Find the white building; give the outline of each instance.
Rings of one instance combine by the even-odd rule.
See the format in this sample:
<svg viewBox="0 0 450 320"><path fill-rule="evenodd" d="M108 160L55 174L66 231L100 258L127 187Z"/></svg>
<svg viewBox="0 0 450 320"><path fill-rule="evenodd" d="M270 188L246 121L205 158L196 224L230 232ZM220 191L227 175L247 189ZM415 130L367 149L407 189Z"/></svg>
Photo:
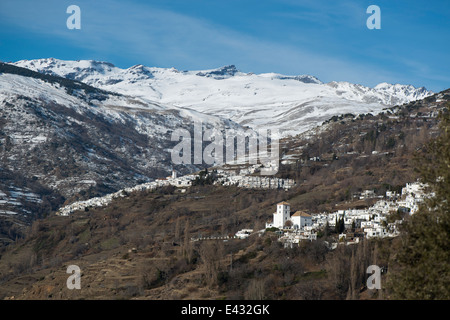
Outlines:
<svg viewBox="0 0 450 320"><path fill-rule="evenodd" d="M292 215L291 220L293 224L294 228L303 229L305 229L305 227L311 227L312 225L312 219L311 215L301 211L297 211Z"/></svg>
<svg viewBox="0 0 450 320"><path fill-rule="evenodd" d="M241 229L243 230L239 230L235 235L237 238L241 239L245 239L249 237L253 232L253 229Z"/></svg>
<svg viewBox="0 0 450 320"><path fill-rule="evenodd" d="M378 225L373 227L368 228L364 228L364 232L367 238L372 238L374 237L383 238L389 235L386 229Z"/></svg>
<svg viewBox="0 0 450 320"><path fill-rule="evenodd" d="M386 191L386 198L390 200L392 199L396 199L398 196L396 192L394 191Z"/></svg>
<svg viewBox="0 0 450 320"><path fill-rule="evenodd" d="M375 191L373 190L364 190L361 194L359 198L361 199L359 200L368 199L375 198L376 196Z"/></svg>
<svg viewBox="0 0 450 320"><path fill-rule="evenodd" d="M288 220L290 220L290 204L284 201L277 204L277 210L273 215L273 222L272 224L268 223L266 224L266 228L270 227L283 228Z"/></svg>
<svg viewBox="0 0 450 320"><path fill-rule="evenodd" d="M424 195L424 190L427 186L428 185L418 182L414 182L412 183L406 183L406 185L403 189L402 187L402 196L413 195L420 197Z"/></svg>

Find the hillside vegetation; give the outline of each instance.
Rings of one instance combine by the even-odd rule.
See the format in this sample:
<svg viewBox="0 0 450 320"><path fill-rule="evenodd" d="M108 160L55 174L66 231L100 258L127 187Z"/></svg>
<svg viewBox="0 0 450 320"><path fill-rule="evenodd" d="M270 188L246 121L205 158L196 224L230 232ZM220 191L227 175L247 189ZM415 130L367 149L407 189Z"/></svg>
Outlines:
<svg viewBox="0 0 450 320"><path fill-rule="evenodd" d="M91 208L67 217L50 215L34 222L24 238L16 241L1 252L0 265L0 297L20 299L309 299L382 299L391 297L395 293L390 286L382 286L383 290L370 290L366 288L367 266L374 264L385 267L388 272L382 275L382 283L390 283L390 269L396 270L399 262L397 253L403 249L402 237L380 240L364 240L360 244L348 246L342 245L330 251L324 241L336 241L337 235L331 229L323 233L317 241L301 243L299 247L283 248L278 241L276 232L266 232L260 236L256 234L246 239L212 240L191 241L192 238L233 235L242 228L263 229L265 222L271 220L277 202L288 200L292 211L303 210L312 214L337 209L369 206L370 202L353 199L352 193L373 188L379 195L388 190L396 190L421 176L415 157L431 138L437 137L442 130L438 125L437 112L448 110L449 90L423 100L398 107L379 115L345 116L334 118L319 128L316 133L292 138L284 142L282 152L288 161L280 169L279 176L297 179L297 186L288 191L276 190L255 190L209 185L200 185L188 188L184 193L174 187L129 194L102 208ZM82 268L81 290L70 290L66 288L67 266L73 264Z"/></svg>
<svg viewBox="0 0 450 320"><path fill-rule="evenodd" d="M360 248L340 247L338 251L330 253L322 241L307 243L297 248L288 249L282 248L275 233L268 232L262 236L253 235L247 239L189 241L194 237L231 235L244 226L259 229L272 212L275 204L286 196L285 192L241 190L221 187L202 186L192 188L188 193L181 195L170 189L133 194L108 206L74 214L70 217L53 216L35 222L26 240L20 240L3 253L0 265L2 286L0 293L3 298L13 296L20 299L76 298L99 299L145 298L154 299L222 299L247 299L346 298L349 288L349 278L339 273L348 269L352 252L362 259L369 261L377 244L368 242ZM73 264L78 265L82 271L82 290L71 291L66 288L67 266ZM363 279L364 273L359 272L358 278Z"/></svg>

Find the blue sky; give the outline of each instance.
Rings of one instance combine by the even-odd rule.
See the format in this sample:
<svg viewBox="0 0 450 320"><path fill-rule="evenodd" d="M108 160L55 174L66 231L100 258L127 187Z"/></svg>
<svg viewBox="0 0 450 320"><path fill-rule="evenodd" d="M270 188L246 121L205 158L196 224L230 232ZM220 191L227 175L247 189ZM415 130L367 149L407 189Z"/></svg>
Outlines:
<svg viewBox="0 0 450 320"><path fill-rule="evenodd" d="M324 81L347 81L372 87L381 82L411 84L418 87L423 86L434 91L439 91L450 87L450 5L448 0L346 0L342 1L308 0L178 0L121 1L113 0L68 1L63 0L0 0L0 61L11 61L51 57L70 60L91 59L111 62L119 67L125 68L138 64L159 67L174 67L180 70L200 70L235 64L240 71L257 73L272 72L290 75L311 74ZM81 7L81 30L70 30L66 27L67 7L72 4ZM381 30L370 30L366 27L367 7L373 4L381 8Z"/></svg>

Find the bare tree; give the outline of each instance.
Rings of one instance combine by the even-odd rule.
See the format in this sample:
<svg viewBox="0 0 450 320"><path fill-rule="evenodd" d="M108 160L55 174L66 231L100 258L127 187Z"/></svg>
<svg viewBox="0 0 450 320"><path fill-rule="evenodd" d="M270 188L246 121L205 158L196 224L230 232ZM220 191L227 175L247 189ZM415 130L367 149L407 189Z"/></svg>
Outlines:
<svg viewBox="0 0 450 320"><path fill-rule="evenodd" d="M221 270L223 265L222 260L224 257L224 251L223 242L219 241L212 240L210 241L206 240L201 243L200 248L200 257L204 267L205 272L204 274L206 282L210 286L217 284L218 275Z"/></svg>
<svg viewBox="0 0 450 320"><path fill-rule="evenodd" d="M182 249L183 255L188 263L191 263L193 254L193 250L192 245L190 239L190 229L189 218L188 218L185 223L184 236L183 248Z"/></svg>
<svg viewBox="0 0 450 320"><path fill-rule="evenodd" d="M359 294L358 286L360 277L359 276L359 264L356 257L355 256L355 251L352 251L352 253L350 263L350 271L349 292L347 298L348 299L352 300L356 300L358 298Z"/></svg>
<svg viewBox="0 0 450 320"><path fill-rule="evenodd" d="M265 279L252 279L249 283L245 293L244 295L245 299L250 300L263 300L265 297Z"/></svg>
<svg viewBox="0 0 450 320"><path fill-rule="evenodd" d="M348 292L349 286L349 276L350 262L348 258L347 246L338 246L333 253L333 256L328 260L327 271L330 276L330 279L337 292L341 298L345 298L345 294L349 293Z"/></svg>
<svg viewBox="0 0 450 320"><path fill-rule="evenodd" d="M321 300L325 291L325 287L322 281L312 280L308 280L310 281L303 281L296 285L295 288L294 294L303 300Z"/></svg>
<svg viewBox="0 0 450 320"><path fill-rule="evenodd" d="M180 228L181 230L180 223L180 217L177 217L175 225L174 241L177 242L179 242L181 238L181 232Z"/></svg>
<svg viewBox="0 0 450 320"><path fill-rule="evenodd" d="M290 228L294 225L293 224L291 220L287 220L284 225L286 228Z"/></svg>

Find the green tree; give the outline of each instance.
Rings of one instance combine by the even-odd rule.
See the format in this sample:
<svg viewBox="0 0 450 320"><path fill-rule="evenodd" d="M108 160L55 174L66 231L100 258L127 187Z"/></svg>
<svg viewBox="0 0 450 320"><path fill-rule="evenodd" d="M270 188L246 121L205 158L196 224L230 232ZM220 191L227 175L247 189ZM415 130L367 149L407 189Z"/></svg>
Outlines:
<svg viewBox="0 0 450 320"><path fill-rule="evenodd" d="M340 234L345 231L345 224L344 215L338 220L336 216L335 228L335 232L339 234Z"/></svg>
<svg viewBox="0 0 450 320"><path fill-rule="evenodd" d="M402 247L398 253L389 275L390 280L387 286L393 299L450 299L450 156L450 116L449 111L440 112L440 134L437 138L430 141L425 147L422 154L418 155L416 159L420 161L417 167L422 177L422 182L427 183L434 196L426 200L419 210L406 221L401 238L402 242Z"/></svg>

